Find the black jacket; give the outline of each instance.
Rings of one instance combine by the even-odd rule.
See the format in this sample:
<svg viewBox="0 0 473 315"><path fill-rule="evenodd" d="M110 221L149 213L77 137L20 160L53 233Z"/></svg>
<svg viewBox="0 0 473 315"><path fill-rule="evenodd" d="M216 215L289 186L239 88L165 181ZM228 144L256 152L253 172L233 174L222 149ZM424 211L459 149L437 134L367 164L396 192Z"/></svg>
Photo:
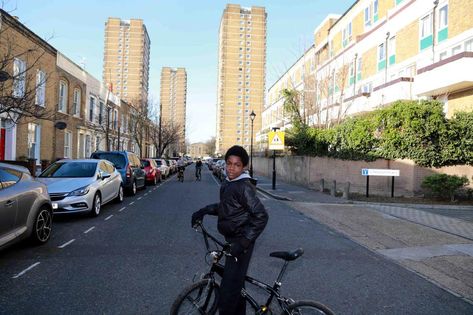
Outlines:
<svg viewBox="0 0 473 315"><path fill-rule="evenodd" d="M231 181L225 180L220 189L220 202L206 206L204 209L205 213L218 216L218 229L228 242L239 240L243 237L249 241L254 242L264 229L268 220L268 215L264 206L256 195L256 187L251 183L248 177Z"/></svg>

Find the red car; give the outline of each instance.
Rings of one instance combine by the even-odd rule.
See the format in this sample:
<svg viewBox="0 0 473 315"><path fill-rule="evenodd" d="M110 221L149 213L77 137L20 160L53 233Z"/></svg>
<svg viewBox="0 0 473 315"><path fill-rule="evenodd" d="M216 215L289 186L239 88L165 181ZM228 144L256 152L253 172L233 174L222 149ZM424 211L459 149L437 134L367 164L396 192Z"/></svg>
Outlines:
<svg viewBox="0 0 473 315"><path fill-rule="evenodd" d="M142 159L141 162L144 167L145 175L146 173L146 182L155 185L159 182L161 182L161 172L156 163L153 159Z"/></svg>

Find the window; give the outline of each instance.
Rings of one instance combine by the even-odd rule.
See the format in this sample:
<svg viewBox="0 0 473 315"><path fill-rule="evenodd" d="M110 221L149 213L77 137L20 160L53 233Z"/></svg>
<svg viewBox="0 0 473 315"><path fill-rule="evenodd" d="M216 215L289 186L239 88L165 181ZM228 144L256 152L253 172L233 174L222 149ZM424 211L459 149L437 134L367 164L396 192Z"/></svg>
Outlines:
<svg viewBox="0 0 473 315"><path fill-rule="evenodd" d="M68 131L65 131L64 138L64 158L72 158L71 153L72 136L72 132Z"/></svg>
<svg viewBox="0 0 473 315"><path fill-rule="evenodd" d="M371 8L372 7L368 6L364 9L364 25L367 27L371 26Z"/></svg>
<svg viewBox="0 0 473 315"><path fill-rule="evenodd" d="M99 101L98 116L98 123L101 124L103 123L103 119L104 103L101 101Z"/></svg>
<svg viewBox="0 0 473 315"><path fill-rule="evenodd" d="M472 52L473 50L473 39L470 39L466 41L465 44L465 51L469 51Z"/></svg>
<svg viewBox="0 0 473 315"><path fill-rule="evenodd" d="M362 77L362 58L360 57L358 57L357 65L356 69L357 75L357 79L355 80L360 81Z"/></svg>
<svg viewBox="0 0 473 315"><path fill-rule="evenodd" d="M388 44L389 61L389 65L391 65L395 63L396 61L396 37L394 36L389 39Z"/></svg>
<svg viewBox="0 0 473 315"><path fill-rule="evenodd" d="M445 51L439 54L439 60L443 60L443 59L447 58L448 53Z"/></svg>
<svg viewBox="0 0 473 315"><path fill-rule="evenodd" d="M386 66L386 55L385 44L383 43L378 46L378 71L384 69Z"/></svg>
<svg viewBox="0 0 473 315"><path fill-rule="evenodd" d="M99 136L96 136L95 146L96 150L96 151L100 150L100 144L101 140Z"/></svg>
<svg viewBox="0 0 473 315"><path fill-rule="evenodd" d="M453 56L461 52L461 45L458 45L452 48L452 56Z"/></svg>
<svg viewBox="0 0 473 315"><path fill-rule="evenodd" d="M81 95L81 90L76 88L77 89L74 89L73 97L73 101L72 114L78 116L80 116Z"/></svg>
<svg viewBox="0 0 473 315"><path fill-rule="evenodd" d="M85 158L89 158L91 155L91 137L90 135L86 135L85 138Z"/></svg>
<svg viewBox="0 0 473 315"><path fill-rule="evenodd" d="M40 70L37 71L36 80L36 90L35 103L36 105L44 107L45 105L45 89L46 77L44 72Z"/></svg>
<svg viewBox="0 0 473 315"><path fill-rule="evenodd" d="M0 168L0 180L1 182L0 189L8 188L8 187L12 186L18 182L22 176L21 172L15 170L4 168Z"/></svg>
<svg viewBox="0 0 473 315"><path fill-rule="evenodd" d="M62 81L60 81L59 86L59 94L58 111L62 112L66 112L67 110L67 86L66 82Z"/></svg>
<svg viewBox="0 0 473 315"><path fill-rule="evenodd" d="M91 121L92 123L94 116L94 112L95 104L96 100L95 97L91 96L89 102L89 117L88 115L89 121Z"/></svg>
<svg viewBox="0 0 473 315"><path fill-rule="evenodd" d="M378 0L375 0L373 3L373 22L376 22L378 19Z"/></svg>
<svg viewBox="0 0 473 315"><path fill-rule="evenodd" d="M439 22L438 41L440 42L446 40L448 37L448 5L446 5L439 9Z"/></svg>
<svg viewBox="0 0 473 315"><path fill-rule="evenodd" d="M113 125L113 129L115 130L118 130L118 111L116 108L114 111Z"/></svg>
<svg viewBox="0 0 473 315"><path fill-rule="evenodd" d="M40 159L40 126L37 124L33 123L29 123L28 126L28 134L27 138L28 152L28 157L31 158L35 158L39 163Z"/></svg>
<svg viewBox="0 0 473 315"><path fill-rule="evenodd" d="M431 17L432 17L431 13L420 20L420 49L422 50L427 48L431 46L433 41L432 32L432 22Z"/></svg>
<svg viewBox="0 0 473 315"><path fill-rule="evenodd" d="M16 97L23 97L25 93L26 83L25 85L26 77L26 62L18 58L14 58L13 69L13 96Z"/></svg>
<svg viewBox="0 0 473 315"><path fill-rule="evenodd" d="M352 37L352 22L348 23L344 30L343 28L342 35L342 41L343 47L347 46L350 41L351 41Z"/></svg>

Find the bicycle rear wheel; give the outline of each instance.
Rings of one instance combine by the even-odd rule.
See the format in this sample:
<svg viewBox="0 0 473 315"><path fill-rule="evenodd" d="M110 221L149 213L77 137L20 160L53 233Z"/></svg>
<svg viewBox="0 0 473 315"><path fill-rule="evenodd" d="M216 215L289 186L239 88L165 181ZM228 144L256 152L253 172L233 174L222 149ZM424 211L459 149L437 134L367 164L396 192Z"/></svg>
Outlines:
<svg viewBox="0 0 473 315"><path fill-rule="evenodd" d="M219 285L210 279L205 279L195 283L183 290L172 305L170 315L191 314L208 315L212 315L216 313L219 296Z"/></svg>
<svg viewBox="0 0 473 315"><path fill-rule="evenodd" d="M299 301L289 305L287 311L284 311L280 314L282 315L334 315L335 313L323 304L317 302L311 301Z"/></svg>

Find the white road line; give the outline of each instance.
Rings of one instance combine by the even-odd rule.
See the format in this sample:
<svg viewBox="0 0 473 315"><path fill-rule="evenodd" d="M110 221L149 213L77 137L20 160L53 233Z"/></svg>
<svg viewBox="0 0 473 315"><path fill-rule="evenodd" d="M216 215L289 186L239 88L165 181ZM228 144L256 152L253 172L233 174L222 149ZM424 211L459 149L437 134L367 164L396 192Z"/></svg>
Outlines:
<svg viewBox="0 0 473 315"><path fill-rule="evenodd" d="M75 239L73 239L57 247L60 248L62 248L60 249L64 248L75 241Z"/></svg>
<svg viewBox="0 0 473 315"><path fill-rule="evenodd" d="M219 184L213 175L210 177L212 177L218 186L220 186L220 182Z"/></svg>
<svg viewBox="0 0 473 315"><path fill-rule="evenodd" d="M122 207L122 208L117 211L119 212L123 211L123 210L127 207Z"/></svg>
<svg viewBox="0 0 473 315"><path fill-rule="evenodd" d="M138 197L137 200L141 200L142 198L143 197Z"/></svg>
<svg viewBox="0 0 473 315"><path fill-rule="evenodd" d="M18 278L25 274L27 272L35 267L41 263L39 262L37 262L35 263L24 270L17 274L12 277L14 279Z"/></svg>
<svg viewBox="0 0 473 315"><path fill-rule="evenodd" d="M93 230L94 228L95 230L95 226L92 227L87 230L83 232L85 233L83 234L86 234Z"/></svg>
<svg viewBox="0 0 473 315"><path fill-rule="evenodd" d="M110 215L103 220L106 221L110 219L110 218L114 216L112 215Z"/></svg>
<svg viewBox="0 0 473 315"><path fill-rule="evenodd" d="M132 201L134 202L130 202L129 205L132 205L136 202Z"/></svg>
<svg viewBox="0 0 473 315"><path fill-rule="evenodd" d="M149 193L145 193L144 196L147 196L148 194Z"/></svg>

